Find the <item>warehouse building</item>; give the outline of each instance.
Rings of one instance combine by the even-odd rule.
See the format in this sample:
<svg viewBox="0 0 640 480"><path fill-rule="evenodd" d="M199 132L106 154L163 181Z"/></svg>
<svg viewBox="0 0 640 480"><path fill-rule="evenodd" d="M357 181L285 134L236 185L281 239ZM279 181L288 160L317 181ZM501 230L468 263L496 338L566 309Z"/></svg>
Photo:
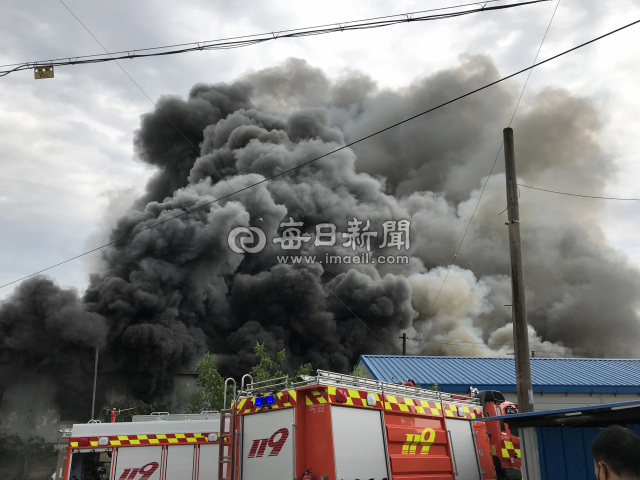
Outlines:
<svg viewBox="0 0 640 480"><path fill-rule="evenodd" d="M536 411L587 406L636 400L640 397L640 360L632 359L541 358L531 358L532 379L534 396L534 407ZM438 390L451 393L466 393L470 386L482 390L497 390L502 392L507 399L516 403L515 361L513 357L454 357L362 355L357 364L364 373L366 377L392 383L400 383L408 379L414 380L423 388L429 388L437 384Z"/></svg>

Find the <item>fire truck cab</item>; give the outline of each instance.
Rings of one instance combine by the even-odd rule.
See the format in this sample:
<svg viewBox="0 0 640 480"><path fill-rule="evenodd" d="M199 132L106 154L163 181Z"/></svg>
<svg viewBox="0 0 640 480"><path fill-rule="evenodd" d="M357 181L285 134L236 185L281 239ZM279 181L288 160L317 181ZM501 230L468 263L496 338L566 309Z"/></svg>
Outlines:
<svg viewBox="0 0 640 480"><path fill-rule="evenodd" d="M185 480L196 478L202 480L218 480L218 463L220 417L218 413L206 412L198 415L172 415L162 413L146 416L134 416L131 422L75 424L69 433L67 452L57 470L55 479L70 480L158 480L162 479Z"/></svg>
<svg viewBox="0 0 640 480"><path fill-rule="evenodd" d="M349 480L521 480L519 442L506 425L489 419L509 405L498 392L462 396L318 370L316 377L305 377L302 382L291 383L287 377L242 385L229 408L206 419L187 418L174 420L167 415L126 423L75 425L69 439L68 457L62 480L108 479L113 480ZM85 468L99 471L99 476L83 476Z"/></svg>

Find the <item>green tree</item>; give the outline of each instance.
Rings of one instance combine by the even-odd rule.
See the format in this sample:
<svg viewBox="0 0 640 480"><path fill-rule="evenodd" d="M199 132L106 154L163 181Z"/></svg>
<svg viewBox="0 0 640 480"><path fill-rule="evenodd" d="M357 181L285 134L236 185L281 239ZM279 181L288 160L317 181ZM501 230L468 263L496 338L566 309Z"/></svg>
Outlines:
<svg viewBox="0 0 640 480"><path fill-rule="evenodd" d="M281 369L285 359L286 355L285 349L278 352L277 351L275 360L271 358L271 357L266 350L264 343L255 342L254 353L259 359L259 363L251 369L250 374L254 382L256 383L285 376Z"/></svg>
<svg viewBox="0 0 640 480"><path fill-rule="evenodd" d="M363 378L365 378L365 372L363 368L358 365L356 365L355 367L354 365L353 371L349 374L352 376Z"/></svg>
<svg viewBox="0 0 640 480"><path fill-rule="evenodd" d="M224 391L224 380L218 371L213 357L208 351L196 366L199 375L195 382L197 389L191 397L189 401L189 405L188 409L190 413L199 413L203 411L219 411L223 409ZM233 386L229 384L227 392L227 409L229 407L233 397Z"/></svg>
<svg viewBox="0 0 640 480"><path fill-rule="evenodd" d="M38 436L30 437L26 440L15 434L11 435L4 433L0 433L0 473L1 480L25 480L23 473L25 469L25 463L28 465L27 470L27 477L30 477L29 472L29 467L39 468L43 467L49 471L55 468L57 453L53 444L45 443L44 439ZM8 472L14 472L13 476Z"/></svg>
<svg viewBox="0 0 640 480"><path fill-rule="evenodd" d="M271 358L266 349L264 343L255 342L254 353L259 359L258 364L251 369L250 373L255 383L285 376L282 371L282 367L286 357L286 353L285 349L277 352L275 360ZM310 363L300 365L294 375L295 380L303 375L310 375L313 369Z"/></svg>
<svg viewBox="0 0 640 480"><path fill-rule="evenodd" d="M188 413L194 413L216 410L220 411L223 407L224 380L217 369L213 356L208 351L196 366L199 375L195 382L197 389L189 399ZM254 382L264 381L285 376L282 370L286 355L285 349L276 353L276 358L272 359L266 349L265 345L257 342L253 349L255 354L259 359L258 364L253 367L250 372ZM296 372L295 377L303 375L310 375L312 371L312 364L301 364ZM228 409L233 397L233 386L229 384L227 391L227 407Z"/></svg>

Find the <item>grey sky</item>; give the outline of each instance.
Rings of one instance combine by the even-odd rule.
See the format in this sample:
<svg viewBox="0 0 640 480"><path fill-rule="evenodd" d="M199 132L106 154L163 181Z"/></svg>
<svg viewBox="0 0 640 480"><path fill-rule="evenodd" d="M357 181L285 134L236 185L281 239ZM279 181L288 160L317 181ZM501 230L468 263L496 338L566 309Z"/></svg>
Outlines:
<svg viewBox="0 0 640 480"><path fill-rule="evenodd" d="M0 264L0 283L5 283L76 255L95 244L108 221L141 189L153 171L134 160L132 140L140 115L154 108L114 63L56 68L56 79L35 81L30 70L0 78ZM164 94L185 96L193 83L230 81L245 73L279 64L289 57L300 57L334 78L351 69L368 73L383 90L407 87L413 80L458 64L458 56L466 52L490 54L502 75L530 65L557 2L550 2L504 11L435 22L401 25L374 30L277 41L236 50L192 53L170 57L124 61L122 65L153 100ZM455 0L364 2L349 0L317 2L288 2L154 1L93 3L65 0L68 6L109 50L139 48L315 25L455 5ZM523 101L523 108L544 86L564 87L575 95L592 97L605 123L599 142L619 167L605 191L611 196L640 197L637 175L640 171L640 120L637 116L640 99L636 86L640 60L636 52L640 39L640 25L535 70ZM58 0L3 0L0 21L0 64L102 52L100 47ZM543 59L640 17L640 1L625 0L612 2L563 0L539 58ZM609 243L627 253L635 264L640 266L639 210L636 202L605 202L557 197L556 202L594 202L593 223L602 227ZM47 272L61 284L85 288L94 256ZM536 186L571 191L571 177ZM523 201L535 202L544 193L523 191ZM480 171L488 171L494 158L486 158ZM523 76L511 81L513 88L521 88ZM0 289L0 299L11 292L12 288Z"/></svg>

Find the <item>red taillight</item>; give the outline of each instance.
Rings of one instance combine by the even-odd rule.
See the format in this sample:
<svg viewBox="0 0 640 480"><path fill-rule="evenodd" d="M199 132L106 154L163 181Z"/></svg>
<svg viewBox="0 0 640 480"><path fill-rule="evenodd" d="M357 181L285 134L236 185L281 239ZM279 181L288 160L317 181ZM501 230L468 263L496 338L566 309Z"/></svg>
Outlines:
<svg viewBox="0 0 640 480"><path fill-rule="evenodd" d="M89 447L90 445L90 443L89 438L83 437L84 438L79 438L78 445L78 447Z"/></svg>
<svg viewBox="0 0 640 480"><path fill-rule="evenodd" d="M337 402L344 403L348 402L347 401L348 395L347 389L341 388L337 388L336 391L336 398Z"/></svg>
<svg viewBox="0 0 640 480"><path fill-rule="evenodd" d="M290 402L290 395L288 393L284 393L283 395L282 393L281 400L283 402Z"/></svg>

